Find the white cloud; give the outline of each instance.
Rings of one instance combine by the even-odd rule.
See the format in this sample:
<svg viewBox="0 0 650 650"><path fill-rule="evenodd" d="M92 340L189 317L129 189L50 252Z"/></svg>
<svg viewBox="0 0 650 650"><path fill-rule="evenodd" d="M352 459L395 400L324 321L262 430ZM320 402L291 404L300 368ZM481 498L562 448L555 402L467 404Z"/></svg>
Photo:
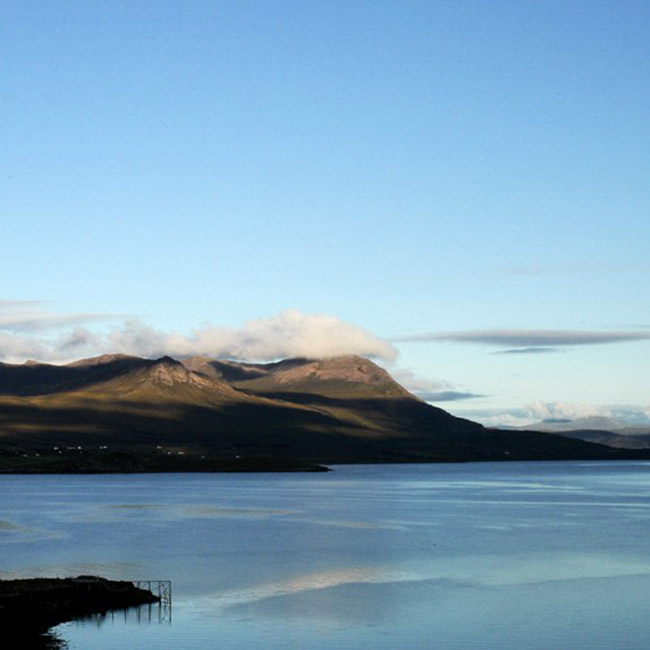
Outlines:
<svg viewBox="0 0 650 650"><path fill-rule="evenodd" d="M468 399L482 396L477 394L463 390L459 390L454 385L447 381L443 380L431 380L419 376L407 369L396 369L391 372L394 379L405 388L427 402L447 402Z"/></svg>
<svg viewBox="0 0 650 650"><path fill-rule="evenodd" d="M137 320L128 321L104 334L80 327L52 336L34 336L32 327L27 326L20 332L0 333L0 359L13 362L33 358L44 361L65 361L105 353L123 353L147 357L204 355L253 361L266 361L289 357L327 357L352 354L392 361L396 356L396 350L391 344L360 327L343 321L333 316L305 314L296 310L288 310L271 317L248 321L240 329L210 326L197 329L188 334L156 330ZM89 315L68 316L43 315L42 321L59 327L64 323L78 323Z"/></svg>
<svg viewBox="0 0 650 650"><path fill-rule="evenodd" d="M116 351L149 356L163 354L174 356L203 355L265 361L289 357L326 357L353 354L391 360L397 356L393 346L366 330L332 316L305 314L296 310L288 310L271 317L248 321L241 328L207 327L195 330L188 336L176 333L166 333L151 329L137 321L126 323L124 327L111 332L109 338Z"/></svg>
<svg viewBox="0 0 650 650"><path fill-rule="evenodd" d="M650 407L646 406L621 404L599 405L580 403L558 402L534 402L524 406L511 408L497 409L468 409L461 412L454 411L454 414L472 419L490 427L520 427L538 423L544 420L575 420L579 418L598 417L610 418L632 426L642 426L647 427L650 423Z"/></svg>
<svg viewBox="0 0 650 650"><path fill-rule="evenodd" d="M0 360L8 362L16 362L23 361L27 359L51 359L49 346L44 342L33 337L13 335L0 332Z"/></svg>
<svg viewBox="0 0 650 650"><path fill-rule="evenodd" d="M519 414L515 411L511 412L507 411L499 411L469 410L461 413L453 413L456 415L470 419L480 423L487 427L495 428L508 427L516 428L528 425L532 422L528 416Z"/></svg>
<svg viewBox="0 0 650 650"><path fill-rule="evenodd" d="M533 422L552 419L566 419L571 420L586 417L613 417L611 409L605 406L598 406L590 404L559 402L543 402L537 401L527 405L526 409Z"/></svg>
<svg viewBox="0 0 650 650"><path fill-rule="evenodd" d="M94 350L98 341L96 336L80 327L81 324L102 322L116 318L108 315L83 313L61 314L45 309L41 301L0 300L0 360L8 362L18 362L30 359L45 361L56 361L65 360L77 351L83 353Z"/></svg>
<svg viewBox="0 0 650 650"><path fill-rule="evenodd" d="M65 355L72 355L76 357L83 355L88 351L102 348L102 337L99 335L80 327L78 327L70 331L65 333L57 338L53 346L54 349Z"/></svg>
<svg viewBox="0 0 650 650"><path fill-rule="evenodd" d="M395 380L408 390L415 393L430 392L435 392L452 389L452 385L448 382L444 380L433 379L428 379L417 375L412 371L408 369L394 369L391 374Z"/></svg>

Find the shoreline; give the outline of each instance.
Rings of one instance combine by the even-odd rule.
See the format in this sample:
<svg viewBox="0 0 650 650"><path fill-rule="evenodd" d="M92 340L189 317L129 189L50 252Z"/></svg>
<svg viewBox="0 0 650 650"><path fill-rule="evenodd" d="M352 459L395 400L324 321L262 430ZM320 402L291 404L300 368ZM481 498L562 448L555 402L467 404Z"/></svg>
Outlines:
<svg viewBox="0 0 650 650"><path fill-rule="evenodd" d="M40 639L45 643L51 629L60 624L94 614L100 614L112 610L126 609L140 605L159 602L160 598L149 591L135 586L132 582L108 580L97 576L80 576L73 578L40 578L0 580L0 624L5 634L35 641Z"/></svg>
<svg viewBox="0 0 650 650"><path fill-rule="evenodd" d="M111 474L140 473L204 473L287 472L326 472L330 469L322 464L299 459L263 457L219 458L200 456L195 454L179 455L167 455L150 451L143 452L122 450L110 452L94 452L86 449L83 453L64 455L47 453L42 450L37 453L25 454L18 452L0 454L0 475L23 474Z"/></svg>

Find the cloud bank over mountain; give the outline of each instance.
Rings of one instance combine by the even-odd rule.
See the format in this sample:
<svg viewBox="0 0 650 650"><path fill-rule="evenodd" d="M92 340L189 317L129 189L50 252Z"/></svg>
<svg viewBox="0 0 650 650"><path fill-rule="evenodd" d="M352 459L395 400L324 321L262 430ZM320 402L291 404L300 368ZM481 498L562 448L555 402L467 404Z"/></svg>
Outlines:
<svg viewBox="0 0 650 650"><path fill-rule="evenodd" d="M224 358L265 361L290 357L328 357L352 354L393 361L397 354L393 346L365 329L343 321L333 316L305 314L296 310L288 310L271 317L248 321L241 328L207 327L194 330L189 336L157 331L137 321L129 322L109 334L110 348L130 354L149 356L168 354L172 356L209 355Z"/></svg>
<svg viewBox="0 0 650 650"><path fill-rule="evenodd" d="M58 313L46 303L36 301L0 300L0 361L19 364L29 359L46 362L62 363L106 353L120 353L152 358L168 355L177 358L199 355L262 362L291 357L319 358L353 354L392 364L398 356L397 348L390 342L377 336L368 330L330 315L304 313L297 310L286 310L272 316L249 320L239 327L207 326L196 328L188 333L158 329L138 319L127 319L118 314ZM427 402L454 404L453 412L491 426L507 425L518 426L549 419L609 416L633 423L644 424L650 421L650 409L645 398L638 401L639 406L615 407L596 406L575 401L535 402L533 395L499 409L487 408L488 402L499 400L499 391L489 382L477 390L470 383L472 374L460 375L452 382L393 366L390 372L402 386ZM524 355L545 357L549 353L566 351L571 347L650 340L650 331L538 330L503 329L426 334L400 339L405 342L453 342L493 346L492 355ZM450 369L441 365L437 370L446 374ZM514 377L513 381L522 382L521 377Z"/></svg>
<svg viewBox="0 0 650 650"><path fill-rule="evenodd" d="M108 315L70 314L64 315L54 314L30 304L13 301L0 302L0 359L15 362L31 358L43 361L62 361L108 352L150 357L168 355L176 357L203 355L252 361L267 361L290 357L328 357L351 354L389 361L396 359L397 352L391 344L362 328L330 315L305 314L297 310L287 310L273 316L249 321L239 328L209 326L195 329L189 334L157 330L138 320L129 320L102 332L89 329L85 326L90 321L98 322L116 319Z"/></svg>

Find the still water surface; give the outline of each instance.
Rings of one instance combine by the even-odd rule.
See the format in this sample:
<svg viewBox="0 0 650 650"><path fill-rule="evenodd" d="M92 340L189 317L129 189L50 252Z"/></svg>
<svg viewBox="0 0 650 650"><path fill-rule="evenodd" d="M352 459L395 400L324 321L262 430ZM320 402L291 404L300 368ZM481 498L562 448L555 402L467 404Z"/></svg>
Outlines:
<svg viewBox="0 0 650 650"><path fill-rule="evenodd" d="M99 574L112 579L173 581L173 613L143 610L59 626L55 632L70 650L158 650L162 648L242 650L261 646L267 649L452 649L521 650L588 649L647 650L650 633L650 463L566 463L346 466L327 474L218 474L214 475L0 476L0 578Z"/></svg>

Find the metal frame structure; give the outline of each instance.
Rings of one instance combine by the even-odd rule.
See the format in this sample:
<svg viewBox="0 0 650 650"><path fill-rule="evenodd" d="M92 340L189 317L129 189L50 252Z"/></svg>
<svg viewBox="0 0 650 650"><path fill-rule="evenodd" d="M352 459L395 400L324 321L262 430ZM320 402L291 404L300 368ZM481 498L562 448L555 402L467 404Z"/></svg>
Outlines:
<svg viewBox="0 0 650 650"><path fill-rule="evenodd" d="M159 599L161 604L171 605L172 601L172 583L168 580L148 580L144 581L133 581L132 584L137 588L146 590L157 596Z"/></svg>

